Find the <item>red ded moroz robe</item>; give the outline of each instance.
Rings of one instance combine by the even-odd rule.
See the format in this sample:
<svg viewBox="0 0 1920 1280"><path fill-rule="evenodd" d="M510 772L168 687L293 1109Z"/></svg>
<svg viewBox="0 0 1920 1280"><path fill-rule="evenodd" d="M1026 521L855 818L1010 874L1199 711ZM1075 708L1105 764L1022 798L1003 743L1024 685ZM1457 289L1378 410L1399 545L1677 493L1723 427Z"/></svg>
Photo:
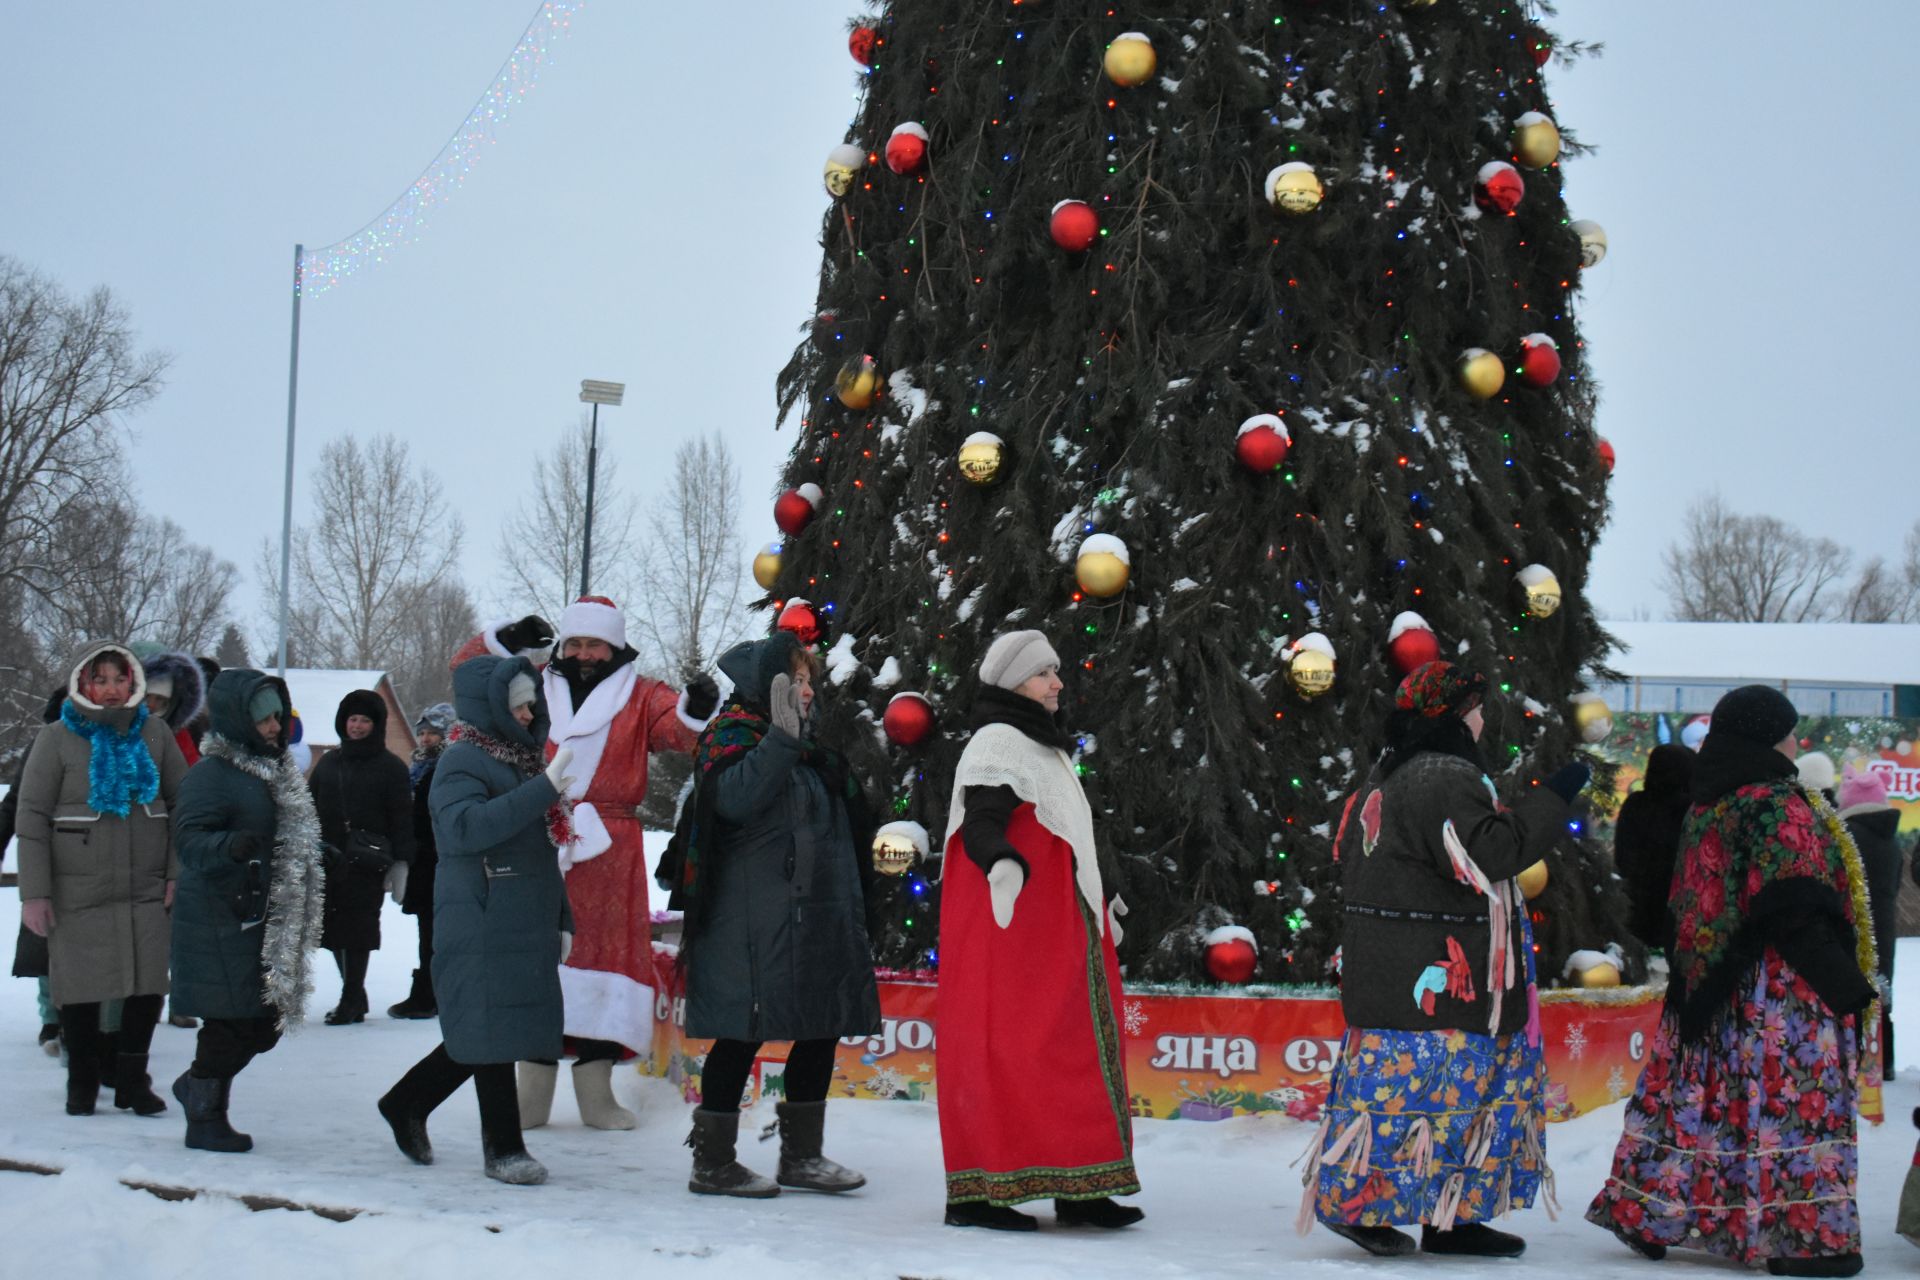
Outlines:
<svg viewBox="0 0 1920 1280"><path fill-rule="evenodd" d="M559 852L575 928L571 953L561 971L567 1037L614 1041L636 1052L650 1045L653 1022L653 983L649 886L638 811L647 791L649 752L692 750L696 735L680 715L680 696L666 685L637 673L628 663L610 672L575 711L565 679L549 666L543 677L551 727L546 753L550 760L560 745L573 748L574 843Z"/></svg>
<svg viewBox="0 0 1920 1280"><path fill-rule="evenodd" d="M984 1201L1005 1206L1041 1198L1086 1199L1136 1193L1129 1101L1114 1000L1121 984L1113 941L1077 876L1074 847L1041 823L1027 794L1016 784L1022 802L1013 813L1006 836L1031 869L1007 929L995 924L986 873L968 857L957 818L947 840L940 927L938 1104L950 1202ZM1078 792L1078 783L1064 754L1028 744L1056 759ZM1015 733L1003 725L981 730Z"/></svg>

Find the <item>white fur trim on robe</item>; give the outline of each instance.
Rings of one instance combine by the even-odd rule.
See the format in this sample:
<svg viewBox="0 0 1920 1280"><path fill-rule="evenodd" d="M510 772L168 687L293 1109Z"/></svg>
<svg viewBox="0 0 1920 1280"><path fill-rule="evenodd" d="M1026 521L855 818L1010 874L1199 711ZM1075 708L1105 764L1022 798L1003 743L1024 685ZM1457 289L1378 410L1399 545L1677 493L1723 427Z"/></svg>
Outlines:
<svg viewBox="0 0 1920 1280"><path fill-rule="evenodd" d="M1104 935L1110 922L1096 853L1091 810L1071 759L1065 752L1040 744L1009 724L988 724L976 731L968 743L957 766L944 845L960 827L965 817L965 789L972 786L1009 786L1021 801L1033 804L1039 824L1072 847L1075 879L1082 897Z"/></svg>
<svg viewBox="0 0 1920 1280"><path fill-rule="evenodd" d="M571 692L564 677L550 666L544 673L544 688L550 721L549 741L546 753L549 760L561 745L571 748L574 754L568 770L573 780L567 794L577 802L572 815L576 839L558 853L561 870L603 854L612 844L611 838L593 805L581 802L591 787L605 752L613 721L625 709L637 685L638 675L630 661L617 669L595 687L576 712L573 706Z"/></svg>
<svg viewBox="0 0 1920 1280"><path fill-rule="evenodd" d="M619 973L562 966L559 970L564 1003L564 1034L576 1039L611 1040L643 1056L650 1051L654 1019L654 990Z"/></svg>

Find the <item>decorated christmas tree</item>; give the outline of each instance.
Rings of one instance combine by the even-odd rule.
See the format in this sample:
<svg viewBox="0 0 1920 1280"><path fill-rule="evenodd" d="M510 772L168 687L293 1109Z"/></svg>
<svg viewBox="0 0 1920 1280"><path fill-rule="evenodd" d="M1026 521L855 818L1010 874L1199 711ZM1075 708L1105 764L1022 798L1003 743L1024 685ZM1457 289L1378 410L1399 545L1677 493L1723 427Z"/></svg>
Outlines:
<svg viewBox="0 0 1920 1280"><path fill-rule="evenodd" d="M1041 628L1064 657L1063 722L1075 732L1108 880L1132 907L1122 954L1134 978L1204 980L1206 936L1225 925L1252 930L1262 982L1325 982L1341 935L1331 829L1375 756L1401 673L1438 655L1485 674L1494 690L1483 749L1498 786L1518 792L1580 746L1572 699L1607 642L1581 594L1605 516L1611 452L1592 430L1595 394L1574 314L1582 274L1605 254L1599 227L1572 220L1543 72L1552 49L1544 7L1507 0L1280 0L1206 8L1066 0L914 0L859 19L849 42L866 87L856 120L829 156L818 316L778 382L782 414L799 432L775 511L784 536L754 566L782 626L818 628L829 657L826 739L845 744L890 817L929 828L933 855L888 884L883 964L937 964L938 854L980 654L1005 627ZM1571 838L1536 909L1547 977L1563 952L1627 940L1605 853ZM1578 927L1553 927L1554 903L1578 901Z"/></svg>

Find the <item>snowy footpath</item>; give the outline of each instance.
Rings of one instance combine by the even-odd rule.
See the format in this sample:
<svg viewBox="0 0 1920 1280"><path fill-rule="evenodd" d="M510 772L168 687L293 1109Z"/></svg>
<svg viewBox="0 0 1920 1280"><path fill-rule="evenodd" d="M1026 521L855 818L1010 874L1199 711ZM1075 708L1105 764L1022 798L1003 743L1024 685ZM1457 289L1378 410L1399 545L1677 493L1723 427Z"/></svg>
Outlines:
<svg viewBox="0 0 1920 1280"><path fill-rule="evenodd" d="M1056 1228L1044 1203L1037 1236L945 1228L937 1117L931 1104L844 1100L829 1110L829 1154L869 1175L865 1190L838 1198L789 1193L761 1203L697 1197L686 1192L688 1107L667 1084L622 1071L615 1088L642 1119L634 1133L584 1131L563 1079L552 1126L529 1133L528 1147L552 1172L546 1187L505 1187L482 1177L474 1096L466 1087L433 1117L436 1165L419 1169L399 1155L373 1101L437 1040L437 1024L390 1021L378 1012L355 1028L319 1025L338 988L326 957L311 1021L235 1082L232 1121L256 1138L255 1152L236 1156L186 1151L177 1104L159 1119L139 1119L104 1102L94 1118L64 1116L62 1069L34 1045L37 1020L28 982L0 981L0 1159L65 1169L62 1177L0 1172L0 1277L372 1276L409 1280L530 1280L538 1274L737 1277L1350 1276L1387 1270L1466 1275L1535 1267L1582 1278L1735 1275L1735 1267L1678 1253L1658 1271L1579 1216L1604 1177L1620 1126L1620 1106L1550 1129L1550 1155L1565 1203L1558 1223L1537 1208L1507 1221L1531 1246L1517 1265L1427 1258L1384 1266L1320 1229L1303 1239L1293 1229L1302 1191L1292 1162L1313 1137L1310 1125L1263 1117L1208 1124L1148 1120L1135 1124L1145 1223L1114 1235ZM1920 1098L1920 939L1904 941L1905 1076L1888 1089L1889 1123L1864 1133L1861 1177L1868 1274L1913 1275L1920 1253L1892 1232L1897 1197L1917 1139L1908 1117ZM405 995L414 924L389 905L368 988L377 1010ZM345 1223L303 1212L254 1211L224 1194L176 1204L121 1185L121 1179L364 1211ZM191 1058L193 1033L162 1025L152 1050L161 1093ZM0 890L0 939L14 936L19 898ZM770 1174L777 1146L746 1141L744 1159Z"/></svg>

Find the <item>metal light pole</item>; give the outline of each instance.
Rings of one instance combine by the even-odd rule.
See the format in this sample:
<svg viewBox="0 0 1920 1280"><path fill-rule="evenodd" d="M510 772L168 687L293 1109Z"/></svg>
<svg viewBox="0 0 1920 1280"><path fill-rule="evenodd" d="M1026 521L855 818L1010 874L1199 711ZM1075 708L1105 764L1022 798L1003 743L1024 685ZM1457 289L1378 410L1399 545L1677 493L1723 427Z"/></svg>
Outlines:
<svg viewBox="0 0 1920 1280"><path fill-rule="evenodd" d="M290 546L295 458L295 430L300 313L302 291L301 272L303 246L296 243L293 262L293 287L290 362L287 416L279 613L278 675L284 681L288 662L290 611Z"/></svg>
<svg viewBox="0 0 1920 1280"><path fill-rule="evenodd" d="M623 402L624 384L583 379L579 396L580 402L592 404L581 573L580 578L580 596L588 595L592 550L593 510L597 461L597 415L600 405L605 404L617 407Z"/></svg>

